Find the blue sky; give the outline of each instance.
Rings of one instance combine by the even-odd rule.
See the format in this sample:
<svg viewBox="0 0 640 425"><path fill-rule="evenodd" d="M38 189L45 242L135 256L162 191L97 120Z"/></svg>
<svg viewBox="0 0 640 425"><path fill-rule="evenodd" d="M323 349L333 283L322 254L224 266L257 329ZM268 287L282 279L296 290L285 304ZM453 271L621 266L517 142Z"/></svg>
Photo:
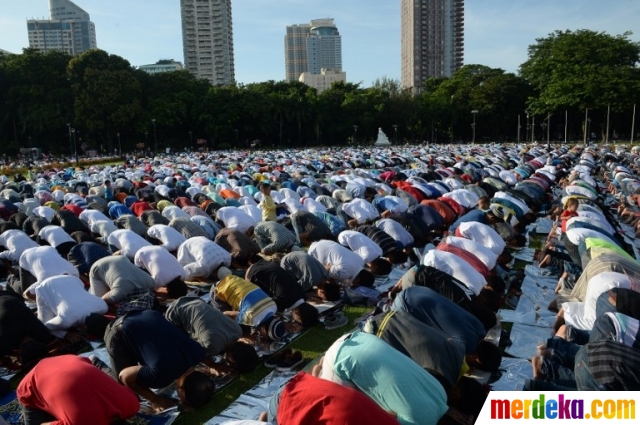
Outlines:
<svg viewBox="0 0 640 425"><path fill-rule="evenodd" d="M232 8L234 32L236 81L243 83L284 79L284 37L286 25L308 22L312 19L332 17L341 33L343 46L343 66L349 82L361 82L367 87L378 77L400 78L400 0L234 0ZM481 64L514 72L527 58L527 46L557 29L590 29L615 35L633 30L632 40L640 42L640 0L466 0L465 5L465 64ZM179 0L77 0L76 4L88 11L95 24L99 48L123 57L133 65L153 63L160 59L175 59L183 62ZM15 53L28 46L26 18L48 18L48 0L3 0L4 6L0 18L0 48Z"/></svg>

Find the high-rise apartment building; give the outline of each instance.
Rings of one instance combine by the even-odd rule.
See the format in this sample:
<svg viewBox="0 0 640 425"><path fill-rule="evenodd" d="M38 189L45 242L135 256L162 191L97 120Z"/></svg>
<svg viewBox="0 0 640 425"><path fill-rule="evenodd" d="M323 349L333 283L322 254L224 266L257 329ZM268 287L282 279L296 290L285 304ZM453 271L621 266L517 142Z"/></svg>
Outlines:
<svg viewBox="0 0 640 425"><path fill-rule="evenodd" d="M27 20L29 47L44 51L60 50L72 55L78 55L88 50L97 48L95 25L91 22L89 14L70 0L49 0L50 20Z"/></svg>
<svg viewBox="0 0 640 425"><path fill-rule="evenodd" d="M310 24L303 24L287 26L285 38L285 64L287 81L298 81L301 75L307 72L314 75L320 75L323 71L342 72L342 47L340 34L332 18L312 20Z"/></svg>
<svg viewBox="0 0 640 425"><path fill-rule="evenodd" d="M209 80L212 85L228 85L233 83L235 79L232 22L231 0L181 0L182 31L183 35L184 65L186 69L193 73L196 77Z"/></svg>
<svg viewBox="0 0 640 425"><path fill-rule="evenodd" d="M404 89L410 89L414 93L419 93L425 80L432 77L449 77L463 65L464 34L464 0L401 0L401 15L402 85Z"/></svg>

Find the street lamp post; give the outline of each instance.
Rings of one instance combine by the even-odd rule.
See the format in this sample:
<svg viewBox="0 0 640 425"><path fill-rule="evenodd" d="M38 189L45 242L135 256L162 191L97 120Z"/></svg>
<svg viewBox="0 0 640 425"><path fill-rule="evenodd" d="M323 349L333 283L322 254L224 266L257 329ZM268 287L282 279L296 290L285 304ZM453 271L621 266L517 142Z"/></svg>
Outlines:
<svg viewBox="0 0 640 425"><path fill-rule="evenodd" d="M535 115L532 115L532 119L531 130L532 131L531 138L531 142L535 142Z"/></svg>
<svg viewBox="0 0 640 425"><path fill-rule="evenodd" d="M521 118L520 114L518 114L518 118L517 133L517 140L518 144L520 142L521 124Z"/></svg>
<svg viewBox="0 0 640 425"><path fill-rule="evenodd" d="M471 111L471 112L473 116L472 131L472 144L475 144L476 134L476 115L478 112L479 111L475 109Z"/></svg>
<svg viewBox="0 0 640 425"><path fill-rule="evenodd" d="M526 120L527 118L526 124L525 143L527 143L529 138L530 124L529 117L530 119L529 111L525 111L526 113Z"/></svg>
<svg viewBox="0 0 640 425"><path fill-rule="evenodd" d="M591 143L591 118L588 118L588 123L587 128L589 136L589 143Z"/></svg>
<svg viewBox="0 0 640 425"><path fill-rule="evenodd" d="M543 132L543 136L547 127L547 124L544 120L541 124L541 125ZM547 148L549 148L549 141L547 136Z"/></svg>
<svg viewBox="0 0 640 425"><path fill-rule="evenodd" d="M74 149L75 159L76 163L78 163L78 158L77 147L75 139L76 128L71 128L72 140L72 144Z"/></svg>
<svg viewBox="0 0 640 425"><path fill-rule="evenodd" d="M120 133L118 132L117 131L118 145L119 145L118 150L119 155L122 156L121 143Z"/></svg>
<svg viewBox="0 0 640 425"><path fill-rule="evenodd" d="M69 123L67 123L69 139L70 147L70 156L74 155L73 154L73 144L72 139L71 124Z"/></svg>
<svg viewBox="0 0 640 425"><path fill-rule="evenodd" d="M635 127L635 122L636 108L636 104L634 104L633 107L632 122L631 129L631 133L630 142L633 143Z"/></svg>
<svg viewBox="0 0 640 425"><path fill-rule="evenodd" d="M153 117L152 121L154 132L154 151L157 156L158 153L157 139L156 126L156 119L154 118Z"/></svg>
<svg viewBox="0 0 640 425"><path fill-rule="evenodd" d="M353 143L354 145L355 146L357 142L357 137L358 125L353 125L354 131Z"/></svg>
<svg viewBox="0 0 640 425"><path fill-rule="evenodd" d="M588 117L588 108L585 108L585 112L584 131L584 144L586 147L587 143L588 125L589 118Z"/></svg>
<svg viewBox="0 0 640 425"><path fill-rule="evenodd" d="M395 133L394 144L398 145L397 144L397 140L398 126L399 125L395 124L393 126Z"/></svg>

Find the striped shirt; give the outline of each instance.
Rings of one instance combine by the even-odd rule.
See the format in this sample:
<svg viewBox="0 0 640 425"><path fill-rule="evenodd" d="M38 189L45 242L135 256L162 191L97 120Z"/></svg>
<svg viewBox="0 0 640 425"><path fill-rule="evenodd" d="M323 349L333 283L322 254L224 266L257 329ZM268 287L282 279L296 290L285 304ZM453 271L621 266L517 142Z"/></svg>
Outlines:
<svg viewBox="0 0 640 425"><path fill-rule="evenodd" d="M200 236L207 237L207 232L200 226L189 218L179 217L170 220L169 227L173 228L183 235L187 239Z"/></svg>
<svg viewBox="0 0 640 425"><path fill-rule="evenodd" d="M230 305L233 310L239 312L237 319L237 323L252 327L257 326L264 321L274 315L277 310L275 302L261 289L256 285L242 278L233 275L229 275L222 279L215 289L215 297L220 300Z"/></svg>

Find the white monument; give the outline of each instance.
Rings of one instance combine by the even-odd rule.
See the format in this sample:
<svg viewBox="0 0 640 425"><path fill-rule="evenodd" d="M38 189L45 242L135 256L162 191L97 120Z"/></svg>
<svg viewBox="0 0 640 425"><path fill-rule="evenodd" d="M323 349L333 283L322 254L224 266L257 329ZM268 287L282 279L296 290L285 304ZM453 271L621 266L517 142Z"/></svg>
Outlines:
<svg viewBox="0 0 640 425"><path fill-rule="evenodd" d="M374 145L377 146L387 146L391 145L390 140L389 142L388 138L382 130L383 129L379 128L378 136L377 140Z"/></svg>

